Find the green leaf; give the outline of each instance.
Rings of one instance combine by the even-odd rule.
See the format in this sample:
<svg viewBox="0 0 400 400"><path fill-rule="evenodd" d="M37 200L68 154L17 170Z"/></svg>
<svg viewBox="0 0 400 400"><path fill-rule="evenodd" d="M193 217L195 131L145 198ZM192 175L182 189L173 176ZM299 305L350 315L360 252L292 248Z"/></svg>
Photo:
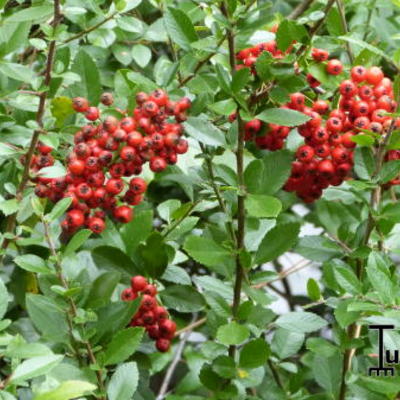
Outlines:
<svg viewBox="0 0 400 400"><path fill-rule="evenodd" d="M327 238L322 236L305 236L300 238L298 243L295 249L295 252L310 260L316 261L323 262L327 261L333 258L342 256L343 252L342 248L334 242Z"/></svg>
<svg viewBox="0 0 400 400"><path fill-rule="evenodd" d="M143 328L130 327L123 330L116 333L116 334L106 348L104 358L104 365L118 364L125 361L127 359L136 351L141 342L144 332Z"/></svg>
<svg viewBox="0 0 400 400"><path fill-rule="evenodd" d="M240 353L240 357L239 366L243 368L256 368L264 365L269 357L270 353L269 347L265 340L261 338L259 338L246 343L243 347Z"/></svg>
<svg viewBox="0 0 400 400"><path fill-rule="evenodd" d="M279 328L275 331L271 346L273 352L277 354L279 358L283 359L291 356L295 354L299 351L303 344L305 337L304 333L301 333L281 328Z"/></svg>
<svg viewBox="0 0 400 400"><path fill-rule="evenodd" d="M151 50L148 47L141 44L136 44L138 45L134 45L131 52L132 52L132 56L135 62L142 68L146 67L150 61L152 56Z"/></svg>
<svg viewBox="0 0 400 400"><path fill-rule="evenodd" d="M382 302L389 304L393 304L395 297L395 289L393 284L391 280L389 267L386 261L382 255L376 251L372 251L369 256L366 269L369 281L378 294L378 295Z"/></svg>
<svg viewBox="0 0 400 400"><path fill-rule="evenodd" d="M49 178L53 178L64 177L67 173L65 168L61 163L57 163L52 166L41 168L38 174L41 177Z"/></svg>
<svg viewBox="0 0 400 400"><path fill-rule="evenodd" d="M146 241L150 234L152 230L153 226L153 210L145 210L136 214L134 218L127 224L123 225L120 230L121 235L126 247L127 253L132 254L136 249L140 242Z"/></svg>
<svg viewBox="0 0 400 400"><path fill-rule="evenodd" d="M94 281L92 285L88 296L88 300L85 307L95 309L104 306L109 303L111 297L120 279L120 274L114 272L106 272L97 277Z"/></svg>
<svg viewBox="0 0 400 400"><path fill-rule="evenodd" d="M366 147L358 147L355 149L354 160L355 164L354 169L357 175L362 179L367 180L371 179L373 173L375 169L375 161L374 156L371 149Z"/></svg>
<svg viewBox="0 0 400 400"><path fill-rule="evenodd" d="M276 33L276 40L278 48L282 51L286 51L291 44L295 41L303 43L305 39L307 39L308 35L306 30L304 26L300 25L295 22L288 19L284 19L279 25L279 27Z"/></svg>
<svg viewBox="0 0 400 400"><path fill-rule="evenodd" d="M74 60L71 71L79 75L81 79L81 81L74 84L68 89L72 92L72 96L82 96L87 98L89 102L95 105L98 104L102 90L100 80L100 76L95 62L84 50L80 50Z"/></svg>
<svg viewBox="0 0 400 400"><path fill-rule="evenodd" d="M166 269L168 265L168 260L167 247L161 234L157 232L153 232L147 239L145 244L140 244L138 248L138 253L142 260L142 267L147 274L153 278L158 278L162 276Z"/></svg>
<svg viewBox="0 0 400 400"><path fill-rule="evenodd" d="M125 302L124 301L112 302L96 311L98 316L98 320L95 325L96 329L96 333L95 338L98 340L102 339L106 336L110 336L114 333L117 332L125 327L136 313L140 305L140 298L138 298L133 301Z"/></svg>
<svg viewBox="0 0 400 400"><path fill-rule="evenodd" d="M227 259L232 258L231 252L220 245L211 239L205 237L197 236L189 236L186 240L184 244L184 248L193 259L202 264L209 267L218 266L222 263L224 263Z"/></svg>
<svg viewBox="0 0 400 400"><path fill-rule="evenodd" d="M335 265L333 268L336 280L341 287L347 292L351 294L356 295L360 294L362 291L361 283L353 271L349 268L343 266Z"/></svg>
<svg viewBox="0 0 400 400"><path fill-rule="evenodd" d="M293 158L290 152L286 150L281 150L279 151L271 152L267 154L261 159L252 161L247 167L245 171L245 181L248 192L255 194L274 194L284 185L291 173L291 165Z"/></svg>
<svg viewBox="0 0 400 400"><path fill-rule="evenodd" d="M160 296L166 306L175 310L179 312L186 313L196 312L202 310L205 305L205 301L202 295L191 286L185 285L173 285L168 287L160 293Z"/></svg>
<svg viewBox="0 0 400 400"><path fill-rule="evenodd" d="M354 135L351 139L352 141L360 146L370 147L374 145L375 141L374 137L371 136L367 134L357 134L359 135Z"/></svg>
<svg viewBox="0 0 400 400"><path fill-rule="evenodd" d="M15 13L6 19L6 23L13 22L21 22L28 21L45 20L52 15L53 11L53 6L50 4L44 4L46 5L35 6L31 6Z"/></svg>
<svg viewBox="0 0 400 400"><path fill-rule="evenodd" d="M280 316L275 322L277 326L294 332L301 333L307 333L316 331L326 326L327 322L323 319L317 315L309 312L290 312Z"/></svg>
<svg viewBox="0 0 400 400"><path fill-rule="evenodd" d="M377 181L382 184L386 183L395 178L399 175L400 171L400 160L392 160L384 163L380 172L378 176L377 177Z"/></svg>
<svg viewBox="0 0 400 400"><path fill-rule="evenodd" d="M34 400L69 400L91 394L96 388L96 386L88 382L75 380L68 380L63 382L56 388L50 391L38 394L34 398Z"/></svg>
<svg viewBox="0 0 400 400"><path fill-rule="evenodd" d="M79 231L71 238L66 247L63 254L66 257L73 254L76 250L86 242L93 232L88 229L84 229Z"/></svg>
<svg viewBox="0 0 400 400"><path fill-rule="evenodd" d="M331 36L336 36L336 37L344 34L343 26L341 21L340 14L337 8L336 7L332 7L328 14L326 19L326 23L328 31Z"/></svg>
<svg viewBox="0 0 400 400"><path fill-rule="evenodd" d="M251 75L250 74L250 69L246 68L239 69L241 70L236 71L232 78L231 87L233 93L239 93L245 86L249 80Z"/></svg>
<svg viewBox="0 0 400 400"><path fill-rule="evenodd" d="M52 272L47 266L45 260L33 254L26 254L19 256L15 257L14 261L18 266L27 271L33 272L36 273L42 273L47 274Z"/></svg>
<svg viewBox="0 0 400 400"><path fill-rule="evenodd" d="M18 365L16 369L13 372L9 383L16 384L38 376L45 375L53 369L57 365L61 362L64 356L60 355L47 355L45 356L34 357L25 361Z"/></svg>
<svg viewBox="0 0 400 400"><path fill-rule="evenodd" d="M68 326L65 317L65 313L51 298L36 294L27 294L26 299L26 305L28 313L35 327L47 338L57 341L66 341L67 339Z"/></svg>
<svg viewBox="0 0 400 400"><path fill-rule="evenodd" d="M318 301L321 297L321 292L318 283L313 278L309 278L307 282L307 293L309 298L314 301Z"/></svg>
<svg viewBox="0 0 400 400"><path fill-rule="evenodd" d="M6 216L16 213L18 210L18 206L19 206L17 201L14 197L14 199L5 200L0 202L0 209L2 213Z"/></svg>
<svg viewBox="0 0 400 400"><path fill-rule="evenodd" d="M46 215L45 219L49 222L51 222L57 219L61 216L67 211L70 206L72 202L72 198L68 197L64 198L57 202L50 213Z"/></svg>
<svg viewBox="0 0 400 400"><path fill-rule="evenodd" d="M310 117L300 112L294 110L279 108L272 108L264 111L255 117L265 122L285 126L292 127L301 125L307 122L310 118Z"/></svg>
<svg viewBox="0 0 400 400"><path fill-rule="evenodd" d="M168 7L168 8L164 16L164 21L166 29L172 41L176 43L183 49L187 51L191 48L190 44L198 40L198 37L191 21L189 17L181 10L177 8Z"/></svg>
<svg viewBox="0 0 400 400"><path fill-rule="evenodd" d="M250 194L246 196L245 202L245 206L247 211L249 215L260 218L273 218L277 217L280 212L282 208L282 204L277 198L267 195Z"/></svg>
<svg viewBox="0 0 400 400"><path fill-rule="evenodd" d="M227 116L234 112L237 108L236 104L233 99L225 99L227 100L222 100L208 106L209 109L214 112L221 115L225 115Z"/></svg>
<svg viewBox="0 0 400 400"><path fill-rule="evenodd" d="M116 271L120 272L129 278L139 272L135 265L132 261L125 253L118 249L110 246L101 246L95 248L92 253L93 260L99 268L102 268L107 270Z"/></svg>
<svg viewBox="0 0 400 400"><path fill-rule="evenodd" d="M7 289L2 279L0 277L0 320L3 318L7 310L9 299Z"/></svg>
<svg viewBox="0 0 400 400"><path fill-rule="evenodd" d="M255 257L255 261L258 265L275 259L287 251L293 246L297 239L298 235L300 231L300 225L297 223L288 223L284 224L279 224L269 231L267 233L261 243L259 247Z"/></svg>
<svg viewBox="0 0 400 400"><path fill-rule="evenodd" d="M119 365L112 376L108 384L107 393L109 400L130 400L135 392L138 386L139 374L137 366L135 362L130 362Z"/></svg>
<svg viewBox="0 0 400 400"><path fill-rule="evenodd" d="M242 343L249 337L250 333L247 327L243 325L241 325L236 322L232 322L225 325L219 326L216 336L217 340L223 344L228 345L226 346L233 345L238 345Z"/></svg>
<svg viewBox="0 0 400 400"><path fill-rule="evenodd" d="M223 378L230 379L234 378L236 375L235 361L230 357L229 356L221 355L216 358L213 362L212 366L212 370L216 373L221 377Z"/></svg>
<svg viewBox="0 0 400 400"><path fill-rule="evenodd" d="M273 76L272 72L270 67L274 60L272 56L269 52L264 51L261 54L257 59L255 65L257 73L257 75L265 82L267 82L271 80Z"/></svg>
<svg viewBox="0 0 400 400"><path fill-rule="evenodd" d="M25 82L29 82L33 81L34 77L33 70L24 65L9 62L1 61L0 64L0 73L5 75L12 79Z"/></svg>
<svg viewBox="0 0 400 400"><path fill-rule="evenodd" d="M55 98L51 100L51 111L52 115L56 118L57 122L57 126L61 128L67 118L74 114L74 111L72 107L72 99L68 97L64 96L60 96Z"/></svg>
<svg viewBox="0 0 400 400"><path fill-rule="evenodd" d="M226 146L226 140L223 132L214 125L204 116L198 117L189 117L185 123L183 124L186 132L192 137L202 143L213 147L220 146Z"/></svg>
<svg viewBox="0 0 400 400"><path fill-rule="evenodd" d="M366 49L375 54L385 59L390 63L394 62L393 61L389 55L387 53L380 49L362 40L354 38L354 37L343 36L339 36L338 39L343 40L361 47L362 49Z"/></svg>

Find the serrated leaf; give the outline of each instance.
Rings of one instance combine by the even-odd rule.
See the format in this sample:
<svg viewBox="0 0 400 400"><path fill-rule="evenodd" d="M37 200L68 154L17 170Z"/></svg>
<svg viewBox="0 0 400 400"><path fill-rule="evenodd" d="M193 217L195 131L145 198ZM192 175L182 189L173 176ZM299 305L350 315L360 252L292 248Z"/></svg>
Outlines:
<svg viewBox="0 0 400 400"><path fill-rule="evenodd" d="M59 355L48 355L46 356L34 357L25 361L18 365L16 369L13 372L9 381L11 383L16 384L38 376L44 375L51 371L54 367L60 363L65 356Z"/></svg>
<svg viewBox="0 0 400 400"><path fill-rule="evenodd" d="M47 274L52 272L47 266L45 260L33 254L26 254L19 256L15 257L14 261L18 266L27 271L33 272L36 273L42 273Z"/></svg>
<svg viewBox="0 0 400 400"><path fill-rule="evenodd" d="M88 382L75 380L69 380L62 382L59 386L52 390L47 392L41 393L35 396L33 400L69 400L77 398L82 396L91 394L96 388L96 386Z"/></svg>
<svg viewBox="0 0 400 400"><path fill-rule="evenodd" d="M107 365L114 364L118 364L124 361L130 357L134 353L138 347L142 339L144 331L143 328L134 327L130 327L123 330L116 333L116 334L106 348L104 357L105 359L104 364Z"/></svg>
<svg viewBox="0 0 400 400"><path fill-rule="evenodd" d="M139 379L139 374L136 362L130 362L119 365L112 376L108 384L107 393L109 400L130 400L135 392L137 388Z"/></svg>
<svg viewBox="0 0 400 400"><path fill-rule="evenodd" d="M203 309L205 305L205 301L202 295L191 286L185 285L173 285L168 287L160 293L160 297L162 298L163 302L167 307L183 313L197 312Z"/></svg>
<svg viewBox="0 0 400 400"><path fill-rule="evenodd" d="M245 206L247 211L249 215L259 218L273 218L277 217L280 212L282 208L281 202L276 198L268 195L248 194L245 200Z"/></svg>
<svg viewBox="0 0 400 400"><path fill-rule="evenodd" d="M189 17L185 13L185 12L177 8L168 7L168 8L164 16L164 20L167 31L171 39L176 43L183 49L187 51L190 50L190 44L198 40L198 37L191 21Z"/></svg>
<svg viewBox="0 0 400 400"><path fill-rule="evenodd" d="M298 312L294 311L296 312L291 312L281 315L275 322L278 327L299 333L307 333L316 331L324 327L328 324L324 319L313 313L307 312Z"/></svg>

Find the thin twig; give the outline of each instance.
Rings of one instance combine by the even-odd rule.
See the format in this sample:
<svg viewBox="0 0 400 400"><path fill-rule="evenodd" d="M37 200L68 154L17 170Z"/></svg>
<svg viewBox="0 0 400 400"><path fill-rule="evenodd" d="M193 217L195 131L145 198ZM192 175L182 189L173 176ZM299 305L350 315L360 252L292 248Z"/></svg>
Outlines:
<svg viewBox="0 0 400 400"><path fill-rule="evenodd" d="M175 371L181 359L181 357L187 341L193 329L188 329L183 336L177 348L173 359L165 375L162 383L159 390L156 400L160 400L164 399L171 381L173 377ZM192 324L196 318L196 315L193 316Z"/></svg>
<svg viewBox="0 0 400 400"><path fill-rule="evenodd" d="M78 33L63 41L62 43L65 44L69 43L75 40L79 39L84 36L95 30L101 26L115 17L118 13L119 12L114 12L103 20L96 24Z"/></svg>
<svg viewBox="0 0 400 400"><path fill-rule="evenodd" d="M216 50L213 52L209 54L204 58L198 61L192 73L185 78L180 81L179 87L181 87L188 83L189 81L195 77L197 73L202 67L204 65L214 56L226 38L225 34L216 45Z"/></svg>

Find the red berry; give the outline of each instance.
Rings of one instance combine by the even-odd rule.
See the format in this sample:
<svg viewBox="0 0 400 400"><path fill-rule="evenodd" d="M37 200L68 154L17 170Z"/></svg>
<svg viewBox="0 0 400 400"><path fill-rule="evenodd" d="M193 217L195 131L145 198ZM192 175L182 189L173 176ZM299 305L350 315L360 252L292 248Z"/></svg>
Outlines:
<svg viewBox="0 0 400 400"><path fill-rule="evenodd" d="M300 146L296 152L296 156L298 159L299 160L305 162L312 160L312 157L313 159L315 153L313 148L309 146L305 145L304 146Z"/></svg>
<svg viewBox="0 0 400 400"><path fill-rule="evenodd" d="M80 112L86 112L89 108L89 103L87 99L82 97L77 97L72 100L72 106L75 111Z"/></svg>
<svg viewBox="0 0 400 400"><path fill-rule="evenodd" d="M343 67L342 63L338 60L337 59L333 59L328 61L326 69L328 74L333 75L338 75L342 73L343 71Z"/></svg>
<svg viewBox="0 0 400 400"><path fill-rule="evenodd" d="M97 120L99 118L100 114L98 109L99 108L91 106L93 107L89 107L85 113L85 116L88 120L93 121Z"/></svg>
<svg viewBox="0 0 400 400"><path fill-rule="evenodd" d="M140 275L139 275L131 278L131 286L133 291L138 292L142 291L148 284L146 278Z"/></svg>
<svg viewBox="0 0 400 400"><path fill-rule="evenodd" d="M373 66L367 70L366 77L367 82L375 86L379 84L381 82L384 77L384 75L382 71L379 67Z"/></svg>
<svg viewBox="0 0 400 400"><path fill-rule="evenodd" d="M121 294L121 300L126 301L131 301L137 298L137 294L130 288L127 288L126 290L125 288Z"/></svg>
<svg viewBox="0 0 400 400"><path fill-rule="evenodd" d="M111 93L108 93L106 92L102 94L100 98L101 103L107 106L108 106L112 105L114 101L113 96Z"/></svg>
<svg viewBox="0 0 400 400"><path fill-rule="evenodd" d="M137 177L136 178L132 178L130 181L130 190L131 190L133 194L138 195L138 194L142 194L146 191L147 185L145 181L141 178Z"/></svg>
<svg viewBox="0 0 400 400"><path fill-rule="evenodd" d="M166 160L160 157L152 157L150 160L150 169L154 172L158 173L163 171L167 166Z"/></svg>
<svg viewBox="0 0 400 400"><path fill-rule="evenodd" d="M83 225L85 219L84 215L82 211L77 209L73 209L67 213L67 215L66 219L70 227L79 227Z"/></svg>
<svg viewBox="0 0 400 400"><path fill-rule="evenodd" d="M159 325L160 333L161 337L168 339L172 339L173 338L176 331L176 326L175 322L169 319L164 319L160 321L159 320Z"/></svg>
<svg viewBox="0 0 400 400"><path fill-rule="evenodd" d="M123 223L127 223L131 221L133 217L133 211L131 207L124 205L115 208L113 214L114 218L118 220L119 222Z"/></svg>
<svg viewBox="0 0 400 400"><path fill-rule="evenodd" d="M122 192L124 187L124 183L123 183L122 179L116 178L112 178L108 180L105 186L106 191L110 194L115 195L116 195Z"/></svg>
<svg viewBox="0 0 400 400"><path fill-rule="evenodd" d="M169 350L170 346L170 341L166 339L160 338L156 340L156 348L161 352L166 352Z"/></svg>

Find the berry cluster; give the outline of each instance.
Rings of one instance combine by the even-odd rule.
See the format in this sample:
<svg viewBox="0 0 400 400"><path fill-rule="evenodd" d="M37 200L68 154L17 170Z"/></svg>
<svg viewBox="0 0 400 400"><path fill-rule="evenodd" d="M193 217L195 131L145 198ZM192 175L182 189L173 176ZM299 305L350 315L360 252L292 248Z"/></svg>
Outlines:
<svg viewBox="0 0 400 400"><path fill-rule="evenodd" d="M353 150L356 144L352 139L353 135L364 134L362 130L367 130L379 135L388 130L394 122L398 126L400 119L393 120L388 113L395 112L398 104L394 101L392 83L378 67L365 68L361 66L357 66L351 69L351 79L347 79L341 82L339 90L341 96L338 109L330 110L330 105L327 101L318 99L306 105L306 96L301 93L292 93L289 102L281 108L291 109L301 112L310 117L309 121L303 125L298 127L299 134L304 137L304 144L299 147L296 152L296 159L292 165L292 173L285 186L285 190L296 192L298 196L306 202L312 202L321 197L322 191L330 185L340 185L350 174L353 164ZM265 125L255 118L244 125L246 140L254 140L259 148L274 151L283 148L287 137L290 132L290 128L272 124ZM388 153L387 159L400 159L400 152L392 151Z"/></svg>
<svg viewBox="0 0 400 400"><path fill-rule="evenodd" d="M74 148L67 158L67 175L61 178L51 179L39 177L35 191L38 197L46 197L55 202L66 197L72 198L72 204L62 225L66 233L71 234L84 225L97 234L105 230L105 220L106 214L123 223L127 223L133 218L133 206L141 203L146 187L146 182L139 177L131 177L141 173L143 165L148 162L152 172L161 172L170 164L176 164L178 155L188 151L188 142L182 138L183 128L181 124L186 118L185 112L191 105L189 98L183 98L176 102L171 100L163 90L159 89L149 94L141 92L136 95L137 106L130 117L124 111L121 119L109 115L100 121L100 108L90 105L86 99L81 97L73 98L73 107L75 111L83 113L89 122L74 134ZM52 150L47 146L40 145L38 149L41 155L35 159L36 170L49 165L55 160L48 153ZM107 106L111 106L113 102L112 94L104 93L101 97L101 102Z"/></svg>
<svg viewBox="0 0 400 400"><path fill-rule="evenodd" d="M156 297L157 289L154 285L148 283L146 279L142 276L135 276L131 278L131 287L124 290L121 295L121 299L124 301L130 301L135 300L140 294L142 297L139 309L132 318L130 325L134 327L144 327L146 330L150 338L156 341L156 347L160 352L164 352L168 351L170 347L170 343L174 336L176 331L176 323L170 319L167 310L158 304Z"/></svg>

